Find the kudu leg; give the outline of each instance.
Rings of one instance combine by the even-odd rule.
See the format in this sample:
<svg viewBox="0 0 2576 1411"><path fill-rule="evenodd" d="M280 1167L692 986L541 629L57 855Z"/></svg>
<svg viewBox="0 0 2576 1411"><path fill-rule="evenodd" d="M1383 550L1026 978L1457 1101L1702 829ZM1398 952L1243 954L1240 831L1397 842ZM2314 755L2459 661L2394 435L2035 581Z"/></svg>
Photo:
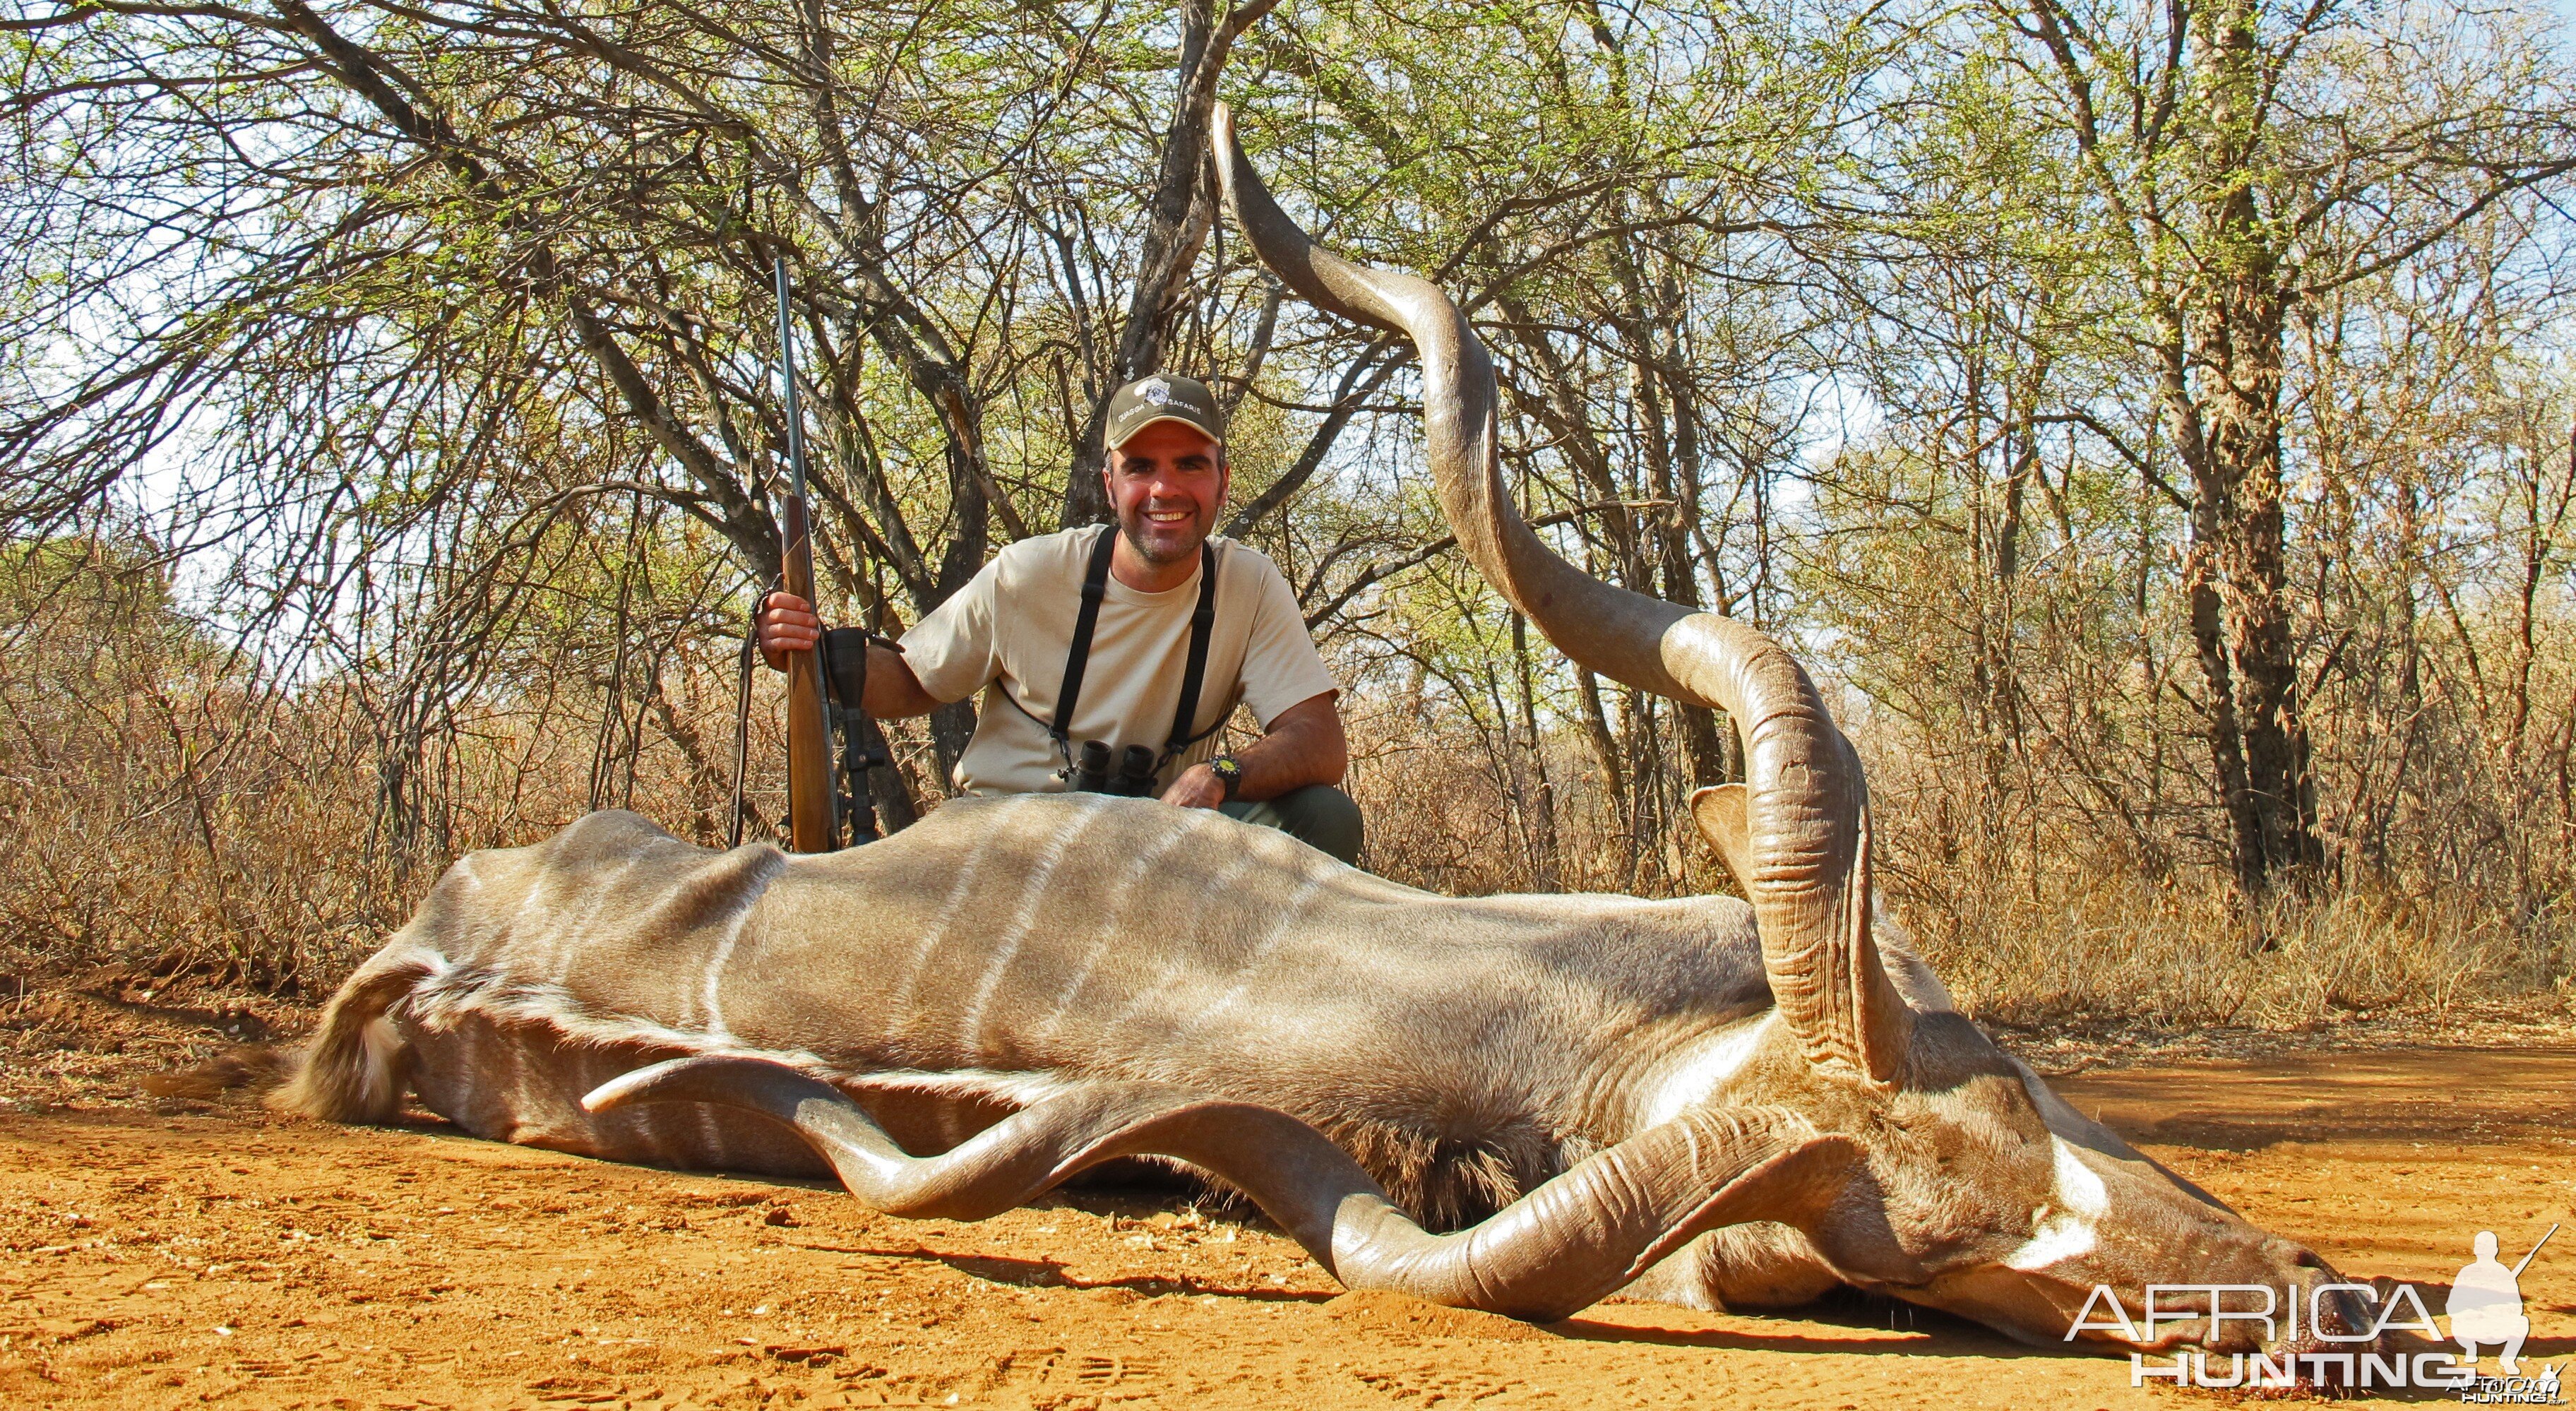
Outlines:
<svg viewBox="0 0 2576 1411"><path fill-rule="evenodd" d="M871 1208L909 1217L976 1221L1012 1208L1090 1167L1114 1158L1153 1155L1186 1161L1238 1186L1347 1287L1399 1291L1435 1302L1550 1322L1597 1302L1707 1230L1755 1219L1803 1224L1829 1202L1861 1155L1849 1138L1818 1134L1804 1119L1776 1107L1687 1113L1586 1159L1472 1229L1440 1236L1422 1230L1351 1157L1314 1128L1279 1110L1145 1084L1098 1082L1033 1105L944 1154L912 1158L837 1088L792 1067L759 1058L702 1056L654 1064L604 1084L582 1100L594 1112L636 1103L705 1102L756 1112L790 1127L829 1161L850 1191Z"/></svg>

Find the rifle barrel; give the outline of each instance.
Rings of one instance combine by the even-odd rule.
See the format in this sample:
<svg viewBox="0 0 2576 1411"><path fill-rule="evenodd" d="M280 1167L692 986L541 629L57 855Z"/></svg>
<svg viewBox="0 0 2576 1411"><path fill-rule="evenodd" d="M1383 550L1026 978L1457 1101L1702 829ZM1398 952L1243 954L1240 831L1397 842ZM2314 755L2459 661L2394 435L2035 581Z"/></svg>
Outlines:
<svg viewBox="0 0 2576 1411"><path fill-rule="evenodd" d="M2549 1229L2511 1270L2511 1276L2518 1280L2521 1274L2540 1250L2557 1231L2560 1227L2559 1223L2554 1222Z"/></svg>

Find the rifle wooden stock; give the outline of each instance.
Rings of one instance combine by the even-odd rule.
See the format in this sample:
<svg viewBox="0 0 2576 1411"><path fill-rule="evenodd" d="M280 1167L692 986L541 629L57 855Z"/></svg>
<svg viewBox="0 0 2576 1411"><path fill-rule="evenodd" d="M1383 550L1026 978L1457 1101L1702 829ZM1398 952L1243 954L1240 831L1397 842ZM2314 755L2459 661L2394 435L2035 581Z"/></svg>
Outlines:
<svg viewBox="0 0 2576 1411"><path fill-rule="evenodd" d="M830 738L819 654L812 649L788 653L788 783L791 848L798 853L829 852L838 847L838 825ZM815 596L806 504L801 496L789 496L783 510L782 590L812 604Z"/></svg>

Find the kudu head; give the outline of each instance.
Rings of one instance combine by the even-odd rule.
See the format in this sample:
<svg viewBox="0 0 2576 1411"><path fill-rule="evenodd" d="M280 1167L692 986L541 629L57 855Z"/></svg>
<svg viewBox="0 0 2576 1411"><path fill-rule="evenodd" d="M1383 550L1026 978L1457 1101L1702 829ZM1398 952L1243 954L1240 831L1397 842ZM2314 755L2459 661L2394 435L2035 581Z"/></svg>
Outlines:
<svg viewBox="0 0 2576 1411"><path fill-rule="evenodd" d="M1764 968L1776 1005L1741 1062L1699 1102L1731 1109L1778 1106L1852 1141L1849 1163L1816 1162L1803 1178L1832 1185L1803 1201L1787 1261L2049 1344L2060 1342L2102 1285L2121 1305L2093 1304L2087 1337L2154 1347L2191 1343L2229 1352L2289 1338L2287 1303L2299 1302L2296 1343L2312 1345L2312 1313L2325 1310L2328 1334L2369 1326L2352 1290L2324 1290L2337 1277L2307 1250L2258 1230L2069 1107L1973 1023L1923 994L1908 1004L1873 933L1870 812L1862 767L1798 660L1748 625L1620 589L1574 568L1530 531L1504 488L1497 453L1497 387L1492 362L1458 306L1427 280L1352 264L1317 246L1277 205L1238 147L1229 111L1217 110L1214 143L1226 203L1263 264L1318 308L1411 339L1420 369L1428 461L1447 520L1482 575L1571 659L1588 670L1671 700L1724 709L1742 735L1746 782L1693 797L1697 822L1739 879L1756 916ZM2240 1317L2138 1323L2148 1285L2266 1286L2277 1331ZM1766 1258L1738 1228L1712 1234L1699 1254L1720 1297L1758 1296L1766 1276L1731 1276L1718 1265ZM2264 1295L2225 1295L2222 1312L2262 1310ZM2168 1292L2157 1309L2168 1318L2190 1299ZM2119 1311L2137 1328L2134 1341L2116 1333Z"/></svg>

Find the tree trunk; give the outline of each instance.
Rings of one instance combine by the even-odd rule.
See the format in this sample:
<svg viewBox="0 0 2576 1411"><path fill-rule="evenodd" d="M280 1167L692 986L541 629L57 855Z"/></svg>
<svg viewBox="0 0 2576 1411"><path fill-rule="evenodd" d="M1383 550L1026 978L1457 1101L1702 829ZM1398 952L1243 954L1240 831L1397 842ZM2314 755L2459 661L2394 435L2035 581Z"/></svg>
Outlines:
<svg viewBox="0 0 2576 1411"><path fill-rule="evenodd" d="M2322 864L2307 738L2299 716L2298 665L2289 625L2284 544L2281 390L2284 364L2285 276L2251 183L2238 178L2253 164L2246 134L2257 124L2263 72L2255 48L2256 10L2249 0L2234 0L2201 24L2197 36L2209 73L2207 124L2200 141L2203 245L2190 305L2171 332L2189 338L2187 364L2181 337L2169 349L2165 381L2166 415L2193 476L2192 543L2185 574L2193 635L2209 690L2211 742L2230 824L2236 876L2250 896L2286 875L2304 881Z"/></svg>
<svg viewBox="0 0 2576 1411"><path fill-rule="evenodd" d="M1628 783L1623 757L1608 720L1597 676L1581 667L1576 668L1587 739L1592 748L1607 798L1611 826L1606 842L1605 872L1622 880L1631 873L1634 842L1627 801Z"/></svg>
<svg viewBox="0 0 2576 1411"><path fill-rule="evenodd" d="M1515 611L1510 619L1516 672L1518 718L1516 728L1523 757L1520 772L1528 791L1522 806L1531 848L1532 890L1552 893L1561 886L1560 848L1552 780L1548 771L1536 712L1534 680L1525 617Z"/></svg>

